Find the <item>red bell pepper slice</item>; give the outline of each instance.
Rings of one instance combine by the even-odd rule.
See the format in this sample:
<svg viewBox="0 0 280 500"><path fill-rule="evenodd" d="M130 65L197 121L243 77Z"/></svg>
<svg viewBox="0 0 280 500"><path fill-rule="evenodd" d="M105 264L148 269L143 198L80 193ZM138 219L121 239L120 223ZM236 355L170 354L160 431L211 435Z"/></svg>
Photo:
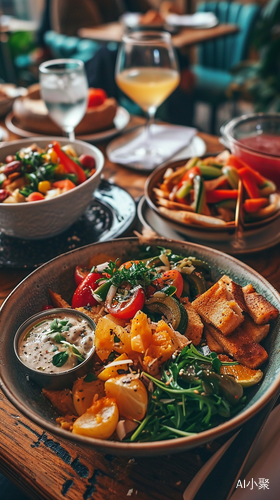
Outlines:
<svg viewBox="0 0 280 500"><path fill-rule="evenodd" d="M238 190L233 190L235 189L229 190L224 190L220 189L218 190L206 191L206 202L209 203L213 203L215 204L225 200L232 199L237 199L238 195Z"/></svg>
<svg viewBox="0 0 280 500"><path fill-rule="evenodd" d="M235 167L238 171L241 169L246 168L250 170L251 174L255 179L256 185L260 186L267 180L261 174L252 168L245 162L237 157L233 155L230 155L227 161L226 165L229 166Z"/></svg>
<svg viewBox="0 0 280 500"><path fill-rule="evenodd" d="M248 213L253 213L268 205L268 199L266 198L256 198L254 199L246 199L244 203L244 210Z"/></svg>
<svg viewBox="0 0 280 500"><path fill-rule="evenodd" d="M177 191L187 180L192 179L197 175L201 175L201 171L200 171L199 167L195 166L193 167L185 173L178 185Z"/></svg>
<svg viewBox="0 0 280 500"><path fill-rule="evenodd" d="M252 174L252 170L247 167L243 167L245 168L240 169L238 173L247 192L249 197L252 198L259 198L260 196L260 192L256 182L255 176Z"/></svg>
<svg viewBox="0 0 280 500"><path fill-rule="evenodd" d="M78 287L78 286L86 277L89 274L90 270L90 269L80 266L76 266L75 270L75 274L74 277L76 286Z"/></svg>
<svg viewBox="0 0 280 500"><path fill-rule="evenodd" d="M53 142L53 148L59 158L60 162L64 167L67 173L71 173L76 175L77 177L77 184L81 184L82 183L86 180L86 176L84 170L76 163L62 150L61 150L60 146L57 142Z"/></svg>
<svg viewBox="0 0 280 500"><path fill-rule="evenodd" d="M94 272L90 272L78 286L75 291L72 300L72 308L84 307L88 305L93 306L97 304L97 302L93 296L94 290L100 285L96 282L103 277L102 274Z"/></svg>

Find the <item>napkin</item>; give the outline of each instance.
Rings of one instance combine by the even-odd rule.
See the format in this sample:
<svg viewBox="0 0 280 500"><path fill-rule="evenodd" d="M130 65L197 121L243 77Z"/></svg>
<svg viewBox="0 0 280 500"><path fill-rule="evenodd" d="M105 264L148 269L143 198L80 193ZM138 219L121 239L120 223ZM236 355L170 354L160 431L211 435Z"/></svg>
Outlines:
<svg viewBox="0 0 280 500"><path fill-rule="evenodd" d="M146 131L142 131L138 136L123 146L108 153L110 161L125 165L142 164L143 168L154 168L168 159L172 158L176 153L188 145L195 135L197 131L195 128L172 125L163 125L153 124L150 126L149 149L151 150L152 154L147 157L145 154L145 149L147 146L147 138Z"/></svg>
<svg viewBox="0 0 280 500"><path fill-rule="evenodd" d="M269 416L259 436L253 446L242 475L239 479L230 500L274 500L279 497L280 485L280 405L277 405ZM192 500L201 485L219 459L223 454L234 439L235 435L222 446L201 469L196 475L185 491L183 497L184 500Z"/></svg>
<svg viewBox="0 0 280 500"><path fill-rule="evenodd" d="M216 16L211 12L199 12L192 15L184 15L170 14L166 17L166 21L169 25L174 26L191 27L195 28L199 27L203 28L204 27L212 27L218 24L218 20Z"/></svg>

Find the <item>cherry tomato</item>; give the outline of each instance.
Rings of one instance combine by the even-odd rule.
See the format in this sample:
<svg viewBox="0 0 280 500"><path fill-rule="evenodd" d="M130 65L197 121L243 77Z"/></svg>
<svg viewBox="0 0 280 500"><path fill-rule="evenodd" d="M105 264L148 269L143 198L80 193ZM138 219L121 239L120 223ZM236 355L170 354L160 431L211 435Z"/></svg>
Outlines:
<svg viewBox="0 0 280 500"><path fill-rule="evenodd" d="M92 156L84 154L80 156L79 159L80 162L83 167L83 168L91 170L95 168L95 160Z"/></svg>
<svg viewBox="0 0 280 500"><path fill-rule="evenodd" d="M103 89L97 88L90 88L88 92L88 108L91 108L99 106L103 104L107 98L107 94L106 93Z"/></svg>
<svg viewBox="0 0 280 500"><path fill-rule="evenodd" d="M38 192L32 192L26 199L27 202L31 202L44 200L45 198L43 194Z"/></svg>
<svg viewBox="0 0 280 500"><path fill-rule="evenodd" d="M177 289L175 293L178 298L182 295L183 287L183 280L182 276L180 272L176 270L171 270L167 271L162 274L162 279L165 287L167 284L175 286Z"/></svg>
<svg viewBox="0 0 280 500"><path fill-rule="evenodd" d="M112 301L111 305L106 298L105 304L107 311L113 316L120 319L130 319L134 317L137 311L141 310L143 308L145 300L145 296L144 291L142 287L137 287L128 300L118 301L115 297Z"/></svg>
<svg viewBox="0 0 280 500"><path fill-rule="evenodd" d="M74 277L76 286L78 286L86 277L89 274L90 270L90 269L79 266L76 266L75 273Z"/></svg>
<svg viewBox="0 0 280 500"><path fill-rule="evenodd" d="M45 305L44 307L43 305L42 311L53 309L54 307L50 305Z"/></svg>
<svg viewBox="0 0 280 500"><path fill-rule="evenodd" d="M90 272L78 286L73 296L72 301L72 308L84 307L88 305L92 306L97 304L97 302L93 296L93 292L100 284L95 282L103 276L100 273Z"/></svg>

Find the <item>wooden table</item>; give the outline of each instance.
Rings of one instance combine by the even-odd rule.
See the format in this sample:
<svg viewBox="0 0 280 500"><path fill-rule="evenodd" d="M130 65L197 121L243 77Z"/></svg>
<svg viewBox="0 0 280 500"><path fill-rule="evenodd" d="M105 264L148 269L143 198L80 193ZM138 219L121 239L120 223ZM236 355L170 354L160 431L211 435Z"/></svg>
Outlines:
<svg viewBox="0 0 280 500"><path fill-rule="evenodd" d="M0 391L0 470L28 495L35 500L125 500L129 498L137 500L182 500L182 493L196 473L211 455L219 446L223 439L177 455L154 458L123 458L106 455L61 440L45 432L18 412ZM269 250L240 258L263 275L280 291L280 245ZM106 160L104 173L106 177L124 187L136 198L142 194L146 176L115 165ZM26 269L10 270L0 269L0 302L2 302L15 285L29 273ZM198 134L205 140L208 152L220 150L220 144L217 138L206 134ZM105 143L99 147L105 152ZM10 133L10 139L17 138Z"/></svg>
<svg viewBox="0 0 280 500"><path fill-rule="evenodd" d="M183 28L177 33L172 36L172 40L173 46L179 49L180 48L186 47L209 40L232 34L238 32L238 26L231 24L220 24L212 28L206 29L195 29ZM122 24L118 22L114 22L101 25L91 28L81 28L78 33L80 37L91 39L102 42L107 42L111 41L116 42L121 42L124 32L124 28Z"/></svg>

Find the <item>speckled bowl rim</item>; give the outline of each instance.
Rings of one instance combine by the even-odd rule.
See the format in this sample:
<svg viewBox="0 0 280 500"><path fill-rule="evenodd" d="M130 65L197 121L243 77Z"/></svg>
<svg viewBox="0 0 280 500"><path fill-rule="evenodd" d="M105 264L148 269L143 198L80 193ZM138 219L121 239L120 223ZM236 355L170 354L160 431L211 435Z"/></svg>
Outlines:
<svg viewBox="0 0 280 500"><path fill-rule="evenodd" d="M26 408L24 404L12 393L6 385L1 375L1 363L0 365L0 387L13 405L27 417L40 427L59 437L70 441L77 445L90 447L101 452L110 453L113 455L132 456L156 456L182 452L187 450L204 444L232 431L237 429L265 406L276 393L279 392L280 384L280 373L262 396L250 407L228 421L213 428L202 432L194 436L178 438L164 441L141 443L127 443L89 438L68 432L44 420L35 412ZM239 274L243 271L248 272L264 287L268 289L278 302L280 307L280 295L270 283L252 268L235 258L217 250L193 243L185 242L163 238L156 238L151 241L152 245L166 246L170 243L174 243L182 245L182 247L199 252L200 249L209 252L214 256L222 256L232 263L237 265ZM111 241L104 243L95 243L66 253L46 263L34 271L22 281L15 288L4 301L0 309L0 313L9 305L9 301L15 292L36 273L47 266L51 266L53 262L62 259L66 256L90 247L93 249L99 246L108 244ZM119 242L120 246L138 241L138 238L123 238L116 240L112 240L111 243Z"/></svg>

